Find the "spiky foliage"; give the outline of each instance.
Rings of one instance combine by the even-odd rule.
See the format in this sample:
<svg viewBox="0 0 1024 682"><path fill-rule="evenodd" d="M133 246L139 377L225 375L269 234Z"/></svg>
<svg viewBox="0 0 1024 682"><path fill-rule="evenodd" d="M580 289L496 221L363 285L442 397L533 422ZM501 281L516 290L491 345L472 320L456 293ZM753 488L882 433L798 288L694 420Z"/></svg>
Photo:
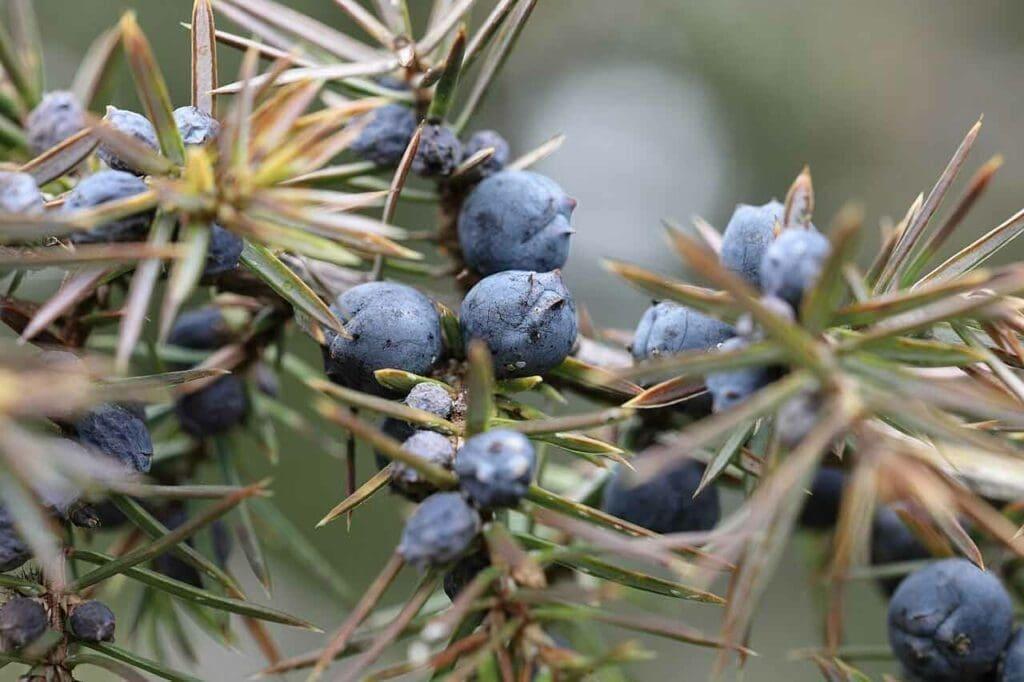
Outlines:
<svg viewBox="0 0 1024 682"><path fill-rule="evenodd" d="M1020 498L1019 413L1024 400L1020 266L981 267L1023 229L1020 214L936 266L933 261L987 184L999 162L984 165L944 224L934 219L979 130L973 128L928 196L917 199L900 223L884 227L878 255L866 271L857 265L862 222L855 206L842 210L829 231L830 254L793 315L718 263L719 232L701 220L692 234L670 226L668 239L702 284L686 283L614 260L607 267L644 291L735 325L748 339L715 352L690 352L631 363L627 334L593 328L582 310L573 354L546 374L497 380L487 346L463 339L454 301L439 277L466 289L477 276L463 269L455 216L497 149L479 149L450 168L416 160L420 151L435 153L465 129L525 26L537 0L497 0L470 31L472 0L437 1L419 29L404 0L334 0L373 45L269 0L196 0L189 23L193 107L220 121L217 140L185 148L159 67L133 14L99 38L85 59L71 91L88 111L103 107L102 85L122 53L160 146L157 152L90 114L82 130L32 159L25 125L43 95L42 58L30 1L11 0L0 37L0 158L33 177L49 201L43 213L0 216L1 261L11 272L1 318L26 342L74 351L79 359L42 355L5 343L0 359L0 499L33 561L16 573L0 574L0 586L44 604L52 631L32 645L0 656L48 679L70 679L78 665L99 666L133 679L132 667L168 679L191 679L166 667L161 646L146 658L133 647L75 640L66 623L69 612L122 576L139 590L138 627L194 656L179 615L183 610L217 640L233 642L231 613L238 616L267 659L266 674L310 668L316 678L342 658L341 679L359 679L398 639L410 640L411 659L377 671L377 678L421 671L456 679L581 678L649 655L634 642L578 648L555 634L594 636L590 622L721 650L722 662L745 657L753 615L801 510L804 490L825 457L840 456L848 481L828 562L830 605L825 648L802 651L832 679L858 679L851 662L860 648L843 646L840 611L844 584L858 577L892 575L908 567L863 567L875 505L897 501L913 531L936 553L959 553L981 565L983 547L1018 592L1017 508L991 505ZM325 454L346 460L347 493L317 524L331 534L401 471L407 497L434 500L415 509L402 544L361 596L266 498L270 481L246 482L246 431L278 467L278 427L313 434ZM387 277L407 281L434 294L446 357L424 376L388 366L375 370L379 390L361 391L328 380L285 340L314 347L355 339L344 309L327 305L350 288ZM633 469L642 483L693 457L706 462L700 487L731 484L746 491L746 502L712 530L661 536L597 508L613 468ZM271 537L331 589L347 614L321 648L284 660L265 623L312 628L296 617L251 602L224 561L230 537L239 542L250 570L269 593L272 583L264 541ZM512 509L471 509L458 476L444 461L417 456L397 435L426 429L456 445L493 428L526 435L509 438L522 463L540 461L528 487L522 468L502 473L516 484L496 497ZM79 437L74 420L113 403L127 415L142 400L155 451L148 477L125 471ZM63 199L98 165L97 146L145 174L146 191L87 210L63 211ZM419 124L394 168L351 156L368 115L393 103L409 108ZM676 620L632 612L624 602L641 593L710 604L724 613L721 634L705 634ZM773 381L729 409L703 418L707 374L766 367ZM791 186L777 231L811 229L815 193L806 170ZM244 240L240 267L202 277L217 227ZM115 243L72 238L132 215L150 225L143 241ZM397 609L374 611L406 564L406 554L425 566L415 591ZM38 266L59 266L68 272L56 293L42 302L15 297ZM392 224L401 200L437 204L437 228L411 231ZM205 390L234 400L231 420L208 427L188 414ZM238 80L219 86L217 43L245 51ZM436 509L460 520L456 538L419 537ZM276 393L277 371L302 386L313 410L299 410ZM560 147L558 135L505 167L524 170ZM359 444L375 452L383 468L358 482ZM425 382L443 391L433 403L399 400ZM476 455L475 485L489 485L486 455ZM173 333L177 321L203 321L199 334ZM209 307L197 318L180 318L182 308L205 300ZM239 26L251 39L215 26L215 15ZM456 564L427 561L433 542ZM591 407L565 414L570 393ZM160 293L159 318L147 329L149 310ZM228 378L235 393L211 392Z"/></svg>

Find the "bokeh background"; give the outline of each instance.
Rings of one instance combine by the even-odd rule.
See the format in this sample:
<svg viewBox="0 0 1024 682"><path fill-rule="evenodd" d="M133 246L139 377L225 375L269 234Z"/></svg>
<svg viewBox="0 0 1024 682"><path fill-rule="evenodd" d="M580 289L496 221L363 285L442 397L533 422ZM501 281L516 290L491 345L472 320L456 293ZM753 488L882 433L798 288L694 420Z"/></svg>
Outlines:
<svg viewBox="0 0 1024 682"><path fill-rule="evenodd" d="M1024 118L1021 114L1024 4L1014 0L976 0L972 2L799 0L543 0L476 122L503 131L518 154L561 131L568 135L564 148L540 167L580 201L573 221L578 231L566 272L570 286L601 326L632 327L647 304L646 298L602 271L601 258L612 255L669 272L682 270L661 237L660 219L702 216L722 228L737 202L760 203L783 194L804 163L811 165L817 193L817 223L822 227L847 200L862 202L870 226L887 216L900 217L917 194L928 189L967 129L984 113L984 127L964 175L998 152L1007 162L955 242L958 247L989 229L1021 207L1024 187ZM401 505L384 495L359 512L349 533L341 522L315 532L312 525L343 494L343 464L325 457L309 440L294 434L285 443L282 465L273 472L278 503L358 590L374 575L392 549L400 527ZM179 23L188 19L191 0L36 0L47 45L52 88L67 84L89 41L127 9L136 10L169 80L176 105L187 102L188 36ZM824 541L820 538L796 537L756 621L752 645L761 655L749 662L746 680L820 680L812 665L790 661L792 650L821 642L821 583L815 578ZM273 555L274 604L331 629L344 618L344 609L320 583L297 570L286 555ZM659 658L627 670L636 680L707 679L714 652L644 639ZM847 601L848 640L862 645L885 642L884 604L870 585L857 585ZM203 679L240 680L259 668L259 657L243 637L235 651L203 643L196 674ZM641 604L710 630L718 623L714 608L652 600ZM339 27L346 19L330 0L289 0L285 3ZM280 643L289 654L320 645L320 636L279 630ZM232 76L238 59L223 51L222 79ZM116 104L135 106L128 83L118 89ZM892 668L885 663L864 665L874 676ZM409 591L408 579L390 594L393 601ZM286 399L303 400L294 386L285 385ZM126 619L119 634L123 640L133 635ZM408 213L409 221L430 220L430 215ZM415 10L428 5L428 0L409 0ZM251 475L267 473L257 464Z"/></svg>

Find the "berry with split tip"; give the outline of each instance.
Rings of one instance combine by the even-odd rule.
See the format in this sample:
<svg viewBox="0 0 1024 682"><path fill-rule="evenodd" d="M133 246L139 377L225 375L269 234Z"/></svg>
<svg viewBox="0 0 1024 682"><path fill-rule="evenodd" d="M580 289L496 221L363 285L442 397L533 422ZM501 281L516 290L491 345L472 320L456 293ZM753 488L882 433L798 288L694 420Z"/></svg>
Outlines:
<svg viewBox="0 0 1024 682"><path fill-rule="evenodd" d="M732 327L718 320L687 307L673 302L657 302L646 310L637 326L631 347L631 351L635 360L644 360L664 355L669 355L683 352L713 349L734 335Z"/></svg>
<svg viewBox="0 0 1024 682"><path fill-rule="evenodd" d="M148 191L148 187L143 180L129 173L115 170L108 170L98 172L82 179L67 195L62 208L63 212L68 213L96 207L109 202L125 199ZM78 244L108 242L136 241L145 237L154 213L150 210L108 222L89 231L73 233L70 237L71 241Z"/></svg>
<svg viewBox="0 0 1024 682"><path fill-rule="evenodd" d="M397 104L389 104L377 108L358 119L355 125L364 125L350 147L362 159L384 166L392 166L398 164L407 148L416 128L416 115L410 108Z"/></svg>
<svg viewBox="0 0 1024 682"><path fill-rule="evenodd" d="M377 395L390 395L390 391L378 382L374 374L376 370L390 368L427 376L442 358L444 349L439 315L433 304L424 294L409 286L391 282L372 282L356 286L341 294L331 308L349 334L349 338L326 330L327 344L323 351L326 373L331 380L344 386Z"/></svg>
<svg viewBox="0 0 1024 682"><path fill-rule="evenodd" d="M85 128L85 116L83 108L73 93L66 91L54 91L46 94L25 120L29 146L33 154L38 155L66 140Z"/></svg>
<svg viewBox="0 0 1024 682"><path fill-rule="evenodd" d="M453 402L451 394L442 386L433 382L420 382L411 389L404 400L405 404L411 407L425 411L446 419L451 415L453 408Z"/></svg>
<svg viewBox="0 0 1024 682"><path fill-rule="evenodd" d="M891 506L881 506L876 511L872 522L870 557L873 566L904 562L925 560L931 558L931 554ZM885 593L891 595L903 580L904 576L893 576L878 579L878 584Z"/></svg>
<svg viewBox="0 0 1024 682"><path fill-rule="evenodd" d="M832 467L822 467L816 472L808 495L799 518L799 524L806 529L815 530L826 530L834 527L838 519L846 478L845 473L840 469Z"/></svg>
<svg viewBox="0 0 1024 682"><path fill-rule="evenodd" d="M783 299L795 308L799 308L803 296L816 282L831 250L831 245L828 239L814 229L787 229L766 250L761 267L761 286L764 293Z"/></svg>
<svg viewBox="0 0 1024 682"><path fill-rule="evenodd" d="M149 431L144 419L140 419L136 411L117 404L105 404L94 408L65 427L66 434L77 442L114 459L140 473L148 473L153 453L153 445Z"/></svg>
<svg viewBox="0 0 1024 682"><path fill-rule="evenodd" d="M200 146L216 139L220 131L220 123L212 116L206 112L194 106L184 106L174 110L173 115L175 122L183 142L187 146Z"/></svg>
<svg viewBox="0 0 1024 682"><path fill-rule="evenodd" d="M445 574L443 581L443 590L450 600L454 601L458 595L480 572L491 566L490 557L486 551L481 550L462 558Z"/></svg>
<svg viewBox="0 0 1024 682"><path fill-rule="evenodd" d="M3 649L8 651L21 649L35 641L44 634L48 626L48 619L46 611L42 605L34 599L23 597L18 597L10 600L0 606L0 639L4 645Z"/></svg>
<svg viewBox="0 0 1024 682"><path fill-rule="evenodd" d="M575 304L558 271L543 273L513 270L490 275L479 282L468 292L460 307L460 322L467 344L474 338L485 342L493 358L495 373L499 379L539 375L559 365L570 353L577 337L577 324Z"/></svg>
<svg viewBox="0 0 1024 682"><path fill-rule="evenodd" d="M19 214L38 214L43 211L45 200L33 177L27 173L12 171L0 171L0 213Z"/></svg>
<svg viewBox="0 0 1024 682"><path fill-rule="evenodd" d="M980 680L993 671L1012 634L1013 624L1013 603L998 578L964 559L954 558L935 562L907 576L893 595L888 610L888 629L890 646L897 658L912 677L936 682Z"/></svg>
<svg viewBox="0 0 1024 682"><path fill-rule="evenodd" d="M776 373L772 367L744 367L738 369L709 373L705 380L708 390L712 396L714 413L722 412L736 406L757 391L772 382ZM722 352L739 350L747 346L747 341L739 337L735 337L720 344L719 348Z"/></svg>
<svg viewBox="0 0 1024 682"><path fill-rule="evenodd" d="M454 131L446 126L438 124L429 124L424 126L416 152L411 165L412 172L424 177L442 177L450 175L458 166L462 157L462 149L460 141Z"/></svg>
<svg viewBox="0 0 1024 682"><path fill-rule="evenodd" d="M119 109L109 105L103 120L114 129L123 134L129 136L155 152L160 150L157 133L155 128L148 118L138 113L128 110ZM112 169L129 172L138 175L146 174L135 167L129 162L118 157L117 152L105 144L100 144L97 153L100 159Z"/></svg>
<svg viewBox="0 0 1024 682"><path fill-rule="evenodd" d="M722 236L720 256L721 262L726 268L745 279L748 283L756 287L760 287L762 262L765 253L775 237L774 231L776 223L782 219L784 207L780 202L774 200L759 206L738 204Z"/></svg>
<svg viewBox="0 0 1024 682"><path fill-rule="evenodd" d="M685 532L710 530L718 523L720 516L720 501L717 486L711 484L694 497L704 473L705 465L695 460L686 460L665 471L659 472L649 480L637 483L635 474L620 465L603 493L602 509L619 518L657 533Z"/></svg>
<svg viewBox="0 0 1024 682"><path fill-rule="evenodd" d="M451 470L456 451L449 438L439 433L426 430L417 430L403 442L402 449L424 460L447 470ZM399 461L393 461L389 483L392 489L413 501L420 501L438 491L436 487L422 476L417 470Z"/></svg>
<svg viewBox="0 0 1024 682"><path fill-rule="evenodd" d="M534 446L524 434L504 429L495 429L474 436L468 439L456 455L454 468L459 480L459 486L479 509L490 509L515 506L527 492L534 476L537 464Z"/></svg>
<svg viewBox="0 0 1024 682"><path fill-rule="evenodd" d="M114 613L108 606L98 600L91 600L80 603L72 610L68 620L69 633L76 639L88 642L109 642L114 640L116 622Z"/></svg>
<svg viewBox="0 0 1024 682"><path fill-rule="evenodd" d="M995 678L996 682L1024 682L1024 630L1018 629L1013 636L1002 655Z"/></svg>
<svg viewBox="0 0 1024 682"><path fill-rule="evenodd" d="M167 344L195 350L215 350L230 342L233 333L219 306L207 306L202 308L184 312L176 320L167 338Z"/></svg>
<svg viewBox="0 0 1024 682"><path fill-rule="evenodd" d="M473 133L463 146L462 153L462 162L466 161L474 155L485 149L493 149L493 154L485 161L479 164L469 171L468 178L473 181L481 180L491 176L503 170L510 158L510 148L508 143L502 135L492 130L482 130Z"/></svg>
<svg viewBox="0 0 1024 682"><path fill-rule="evenodd" d="M445 566L464 556L476 541L482 524L478 512L469 505L461 495L449 492L433 494L422 502L405 525L397 551L408 562L420 568Z"/></svg>
<svg viewBox="0 0 1024 682"><path fill-rule="evenodd" d="M203 282L209 282L237 268L244 246L244 240L233 232L213 223L211 229L202 278Z"/></svg>
<svg viewBox="0 0 1024 682"><path fill-rule="evenodd" d="M5 506L0 505L0 574L17 569L29 560L32 556L30 548L24 541L15 527L9 512Z"/></svg>
<svg viewBox="0 0 1024 682"><path fill-rule="evenodd" d="M202 388L180 397L175 404L175 412L184 431L197 438L201 438L224 433L245 421L249 410L249 398L244 381L236 375L227 375L218 378Z"/></svg>
<svg viewBox="0 0 1024 682"><path fill-rule="evenodd" d="M563 267L567 260L573 231L569 223L577 201L567 196L560 186L548 177L529 171L504 170L480 182L466 198L458 217L458 237L463 258L472 269L484 275L513 270L549 271Z"/></svg>

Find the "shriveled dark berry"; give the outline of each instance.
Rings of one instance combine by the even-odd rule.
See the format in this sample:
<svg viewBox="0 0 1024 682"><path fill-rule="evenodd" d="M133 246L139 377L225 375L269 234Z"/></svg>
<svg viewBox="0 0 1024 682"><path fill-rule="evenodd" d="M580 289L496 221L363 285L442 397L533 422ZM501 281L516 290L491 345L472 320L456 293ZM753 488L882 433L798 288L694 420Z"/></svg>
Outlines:
<svg viewBox="0 0 1024 682"><path fill-rule="evenodd" d="M445 566L465 555L474 546L482 524L479 515L460 494L451 492L433 494L422 502L405 525L397 551L406 561L420 568Z"/></svg>
<svg viewBox="0 0 1024 682"><path fill-rule="evenodd" d="M721 371L710 373L706 376L705 381L707 387L712 396L714 412L722 412L732 408L745 400L751 395L773 381L777 372L771 367L744 367L739 369ZM721 352L741 349L748 343L739 336L724 342L718 347Z"/></svg>
<svg viewBox="0 0 1024 682"><path fill-rule="evenodd" d="M173 116L183 142L187 146L201 146L216 139L220 131L221 125L214 117L202 110L192 106L185 106L174 110Z"/></svg>
<svg viewBox="0 0 1024 682"><path fill-rule="evenodd" d="M949 682L979 680L993 671L1012 634L1013 624L1013 603L998 578L966 560L957 558L938 561L907 576L894 593L889 605L888 618L889 642L894 654L911 676L935 682Z"/></svg>
<svg viewBox="0 0 1024 682"><path fill-rule="evenodd" d="M800 525L810 530L825 530L833 528L837 522L846 481L845 473L840 469L832 467L821 467L816 473L811 485L810 494L807 498L799 518Z"/></svg>
<svg viewBox="0 0 1024 682"><path fill-rule="evenodd" d="M37 214L43 211L45 200L33 177L27 173L12 171L0 171L0 213L19 214Z"/></svg>
<svg viewBox="0 0 1024 682"><path fill-rule="evenodd" d="M374 372L379 369L392 368L423 375L429 374L442 357L444 352L439 315L429 298L410 286L391 282L372 282L353 287L339 296L332 309L349 334L350 339L328 331L324 356L326 373L331 380L345 386L378 395L390 393L375 379Z"/></svg>
<svg viewBox="0 0 1024 682"><path fill-rule="evenodd" d="M402 449L420 458L445 469L451 470L456 451L449 438L433 431L418 430L403 442ZM436 492L437 488L423 477L418 471L398 461L393 461L390 480L390 487L412 501L419 501Z"/></svg>
<svg viewBox="0 0 1024 682"><path fill-rule="evenodd" d="M429 412L446 419L451 415L453 407L453 401L450 393L437 383L431 382L421 382L412 388L404 400L405 404L411 407Z"/></svg>
<svg viewBox="0 0 1024 682"><path fill-rule="evenodd" d="M116 622L114 613L108 606L98 600L89 600L81 603L74 607L68 619L69 633L78 640L89 642L109 642L114 640Z"/></svg>
<svg viewBox="0 0 1024 682"><path fill-rule="evenodd" d="M84 111L74 94L68 91L53 91L46 94L25 120L29 146L32 153L38 155L57 145L85 128L85 116Z"/></svg>
<svg viewBox="0 0 1024 682"><path fill-rule="evenodd" d="M508 143L502 135L492 130L482 130L473 133L463 146L462 151L462 161L464 162L482 150L490 148L494 150L492 156L485 161L469 171L469 180L482 180L504 169L510 159L510 148Z"/></svg>
<svg viewBox="0 0 1024 682"><path fill-rule="evenodd" d="M154 151L159 151L159 141L155 128L148 118L138 113L109 106L103 120L114 129L123 134L131 137L143 145ZM105 144L100 144L97 153L100 159L112 169L129 172L138 175L144 174L141 170L136 168L128 161L120 158L112 148Z"/></svg>
<svg viewBox="0 0 1024 682"><path fill-rule="evenodd" d="M814 285L818 278L831 249L831 245L827 238L814 229L787 229L769 246L764 255L761 267L761 287L765 294L776 296L786 301L798 310L805 293Z"/></svg>
<svg viewBox="0 0 1024 682"><path fill-rule="evenodd" d="M569 355L577 336L577 322L574 302L558 271L542 273L512 270L485 277L468 292L460 308L460 322L467 344L474 338L485 342L493 357L495 373L499 378L519 377L541 374L560 364Z"/></svg>
<svg viewBox="0 0 1024 682"><path fill-rule="evenodd" d="M685 460L643 482L637 483L634 474L620 466L604 490L602 508L608 513L657 533L689 532L710 530L718 523L720 516L719 491L714 484L707 486L698 496L694 497L703 475L705 466L696 460Z"/></svg>
<svg viewBox="0 0 1024 682"><path fill-rule="evenodd" d="M666 301L654 304L645 312L636 329L631 349L634 359L642 360L689 351L714 349L721 343L733 336L733 329L723 322L680 304Z"/></svg>
<svg viewBox="0 0 1024 682"><path fill-rule="evenodd" d="M210 281L237 268L244 248L244 240L234 233L213 223L211 230L206 259L202 275L203 281Z"/></svg>
<svg viewBox="0 0 1024 682"><path fill-rule="evenodd" d="M363 159L384 166L393 166L399 163L415 131L417 123L415 114L410 108L397 104L387 104L362 116L355 124L364 126L351 146L352 150Z"/></svg>
<svg viewBox="0 0 1024 682"><path fill-rule="evenodd" d="M0 573L17 569L31 558L31 551L15 527L9 512L5 506L0 505Z"/></svg>
<svg viewBox="0 0 1024 682"><path fill-rule="evenodd" d="M577 201L568 197L559 185L546 176L530 171L505 170L492 175L477 185L465 200L458 218L458 232L460 248L465 262L475 271L484 275L505 271L520 270L545 272L563 267L567 260L573 231L569 223Z"/></svg>
<svg viewBox="0 0 1024 682"><path fill-rule="evenodd" d="M145 473L149 471L153 450L152 440L146 423L133 411L117 404L104 404L91 410L72 423L66 430L70 437L100 453L113 458L140 473Z"/></svg>
<svg viewBox="0 0 1024 682"><path fill-rule="evenodd" d="M23 597L19 597L9 600L0 607L0 640L3 644L3 650L11 651L20 649L32 643L46 632L48 625L48 618L44 607L36 600Z"/></svg>
<svg viewBox="0 0 1024 682"><path fill-rule="evenodd" d="M143 180L129 173L113 170L99 172L82 179L66 197L62 209L63 213L70 213L99 206L106 203L123 199L146 192L149 188ZM114 220L88 231L72 233L70 240L80 244L87 243L133 241L141 240L145 237L152 219L153 211L147 211Z"/></svg>
<svg viewBox="0 0 1024 682"><path fill-rule="evenodd" d="M766 251L774 239L774 231L776 223L781 220L784 208L780 202L774 200L760 206L738 204L723 234L720 254L721 262L726 268L739 275L753 286L760 287L762 261Z"/></svg>
<svg viewBox="0 0 1024 682"><path fill-rule="evenodd" d="M1018 629L1011 639L1003 653L995 678L995 682L1024 682L1024 630Z"/></svg>
<svg viewBox="0 0 1024 682"><path fill-rule="evenodd" d="M459 486L478 508L487 509L515 506L527 492L534 476L537 464L534 447L527 437L520 433L505 429L495 429L474 436L468 439L455 457L455 471L459 478Z"/></svg>
<svg viewBox="0 0 1024 682"><path fill-rule="evenodd" d="M249 410L249 398L244 381L236 375L225 375L200 389L182 396L175 402L175 412L184 431L197 438L207 437L223 433L244 422Z"/></svg>
<svg viewBox="0 0 1024 682"><path fill-rule="evenodd" d="M181 313L175 322L167 338L168 344L196 350L215 350L230 342L233 335L220 307L215 306L209 306Z"/></svg>
<svg viewBox="0 0 1024 682"><path fill-rule="evenodd" d="M932 555L891 506L882 506L877 509L873 519L871 538L870 558L872 565L880 565L929 559ZM892 594L903 580L903 576L880 578L879 585L886 594Z"/></svg>
<svg viewBox="0 0 1024 682"><path fill-rule="evenodd" d="M485 551L481 550L468 555L459 560L445 575L443 581L443 590L450 600L454 601L458 595L480 572L491 565L489 554Z"/></svg>
<svg viewBox="0 0 1024 682"><path fill-rule="evenodd" d="M411 167L412 171L418 175L426 177L442 177L450 175L458 166L462 157L462 148L457 136L453 130L443 125L428 124L424 128Z"/></svg>

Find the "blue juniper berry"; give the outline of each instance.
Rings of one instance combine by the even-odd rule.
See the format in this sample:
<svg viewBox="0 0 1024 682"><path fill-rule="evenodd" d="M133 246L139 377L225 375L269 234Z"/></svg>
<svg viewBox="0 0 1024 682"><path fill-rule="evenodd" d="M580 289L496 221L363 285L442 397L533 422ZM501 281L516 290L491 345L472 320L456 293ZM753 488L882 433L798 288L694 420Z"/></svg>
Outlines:
<svg viewBox="0 0 1024 682"><path fill-rule="evenodd" d="M29 146L33 154L40 154L64 141L85 128L85 112L74 94L68 91L53 91L46 94L39 103L29 114L26 120L26 128Z"/></svg>
<svg viewBox="0 0 1024 682"><path fill-rule="evenodd" d="M108 642L113 641L116 627L115 615L107 605L97 600L90 600L78 604L73 609L68 619L69 633L76 639L88 642Z"/></svg>
<svg viewBox="0 0 1024 682"><path fill-rule="evenodd" d="M452 129L442 124L429 124L424 126L416 152L411 165L412 172L424 177L445 177L451 174L458 166L462 158L462 148L457 136Z"/></svg>
<svg viewBox="0 0 1024 682"><path fill-rule="evenodd" d="M0 638L1 650L10 651L21 649L35 641L46 632L48 625L48 618L44 607L36 600L24 597L16 597L9 600L0 607Z"/></svg>
<svg viewBox="0 0 1024 682"><path fill-rule="evenodd" d="M33 177L27 173L12 171L0 171L0 213L19 214L38 214L43 211L45 200Z"/></svg>
<svg viewBox="0 0 1024 682"><path fill-rule="evenodd" d="M420 568L445 566L459 559L472 549L480 532L481 522L478 512L470 506L459 493L448 492L433 494L421 503L405 525L397 552L408 562Z"/></svg>
<svg viewBox="0 0 1024 682"><path fill-rule="evenodd" d="M99 171L83 179L67 195L62 207L63 212L71 214L79 210L94 208L106 203L128 198L148 191L148 187L143 180L129 173L113 170ZM153 215L153 211L145 211L108 222L88 231L74 233L69 237L72 242L78 244L108 242L137 241L144 239Z"/></svg>
<svg viewBox="0 0 1024 682"><path fill-rule="evenodd" d="M831 249L831 245L828 239L814 229L794 229L786 229L769 247L764 254L760 274L762 290L765 294L782 298L798 311L805 292L812 287L817 280Z"/></svg>
<svg viewBox="0 0 1024 682"><path fill-rule="evenodd" d="M836 525L839 515L846 478L845 472L839 468L823 466L816 471L809 493L799 517L799 524L806 529L819 531L831 529Z"/></svg>
<svg viewBox="0 0 1024 682"><path fill-rule="evenodd" d="M154 151L159 151L160 147L155 127L145 116L131 111L108 106L103 120L117 131L133 138L146 147ZM114 170L124 171L140 175L144 174L141 170L133 167L130 161L120 158L112 148L105 144L100 144L97 153L101 160Z"/></svg>
<svg viewBox="0 0 1024 682"><path fill-rule="evenodd" d="M740 276L753 286L759 287L761 283L761 270L764 254L774 239L776 223L781 220L784 208L780 202L774 200L759 206L738 204L722 236L720 259L725 267Z"/></svg>
<svg viewBox="0 0 1024 682"><path fill-rule="evenodd" d="M415 113L408 107L397 104L389 104L377 108L359 118L355 124L363 126L357 137L351 145L352 150L362 159L384 166L393 166L399 163L415 131L417 123Z"/></svg>
<svg viewBox="0 0 1024 682"><path fill-rule="evenodd" d="M510 159L510 148L508 143L502 135L492 130L482 130L473 133L462 147L462 161L464 162L477 153L488 148L493 149L493 154L486 160L469 171L468 179L472 181L480 181L504 169Z"/></svg>
<svg viewBox="0 0 1024 682"><path fill-rule="evenodd" d="M173 116L183 142L187 146L201 146L216 139L220 131L220 124L213 116L198 108L191 106L185 106L174 110Z"/></svg>
<svg viewBox="0 0 1024 682"><path fill-rule="evenodd" d="M657 533L667 533L711 530L720 519L720 503L718 489L714 484L707 486L698 496L694 497L704 472L704 464L694 460L683 460L665 471L660 471L649 480L637 484L634 475L620 465L603 493L602 509L610 514Z"/></svg>
<svg viewBox="0 0 1024 682"><path fill-rule="evenodd" d="M707 387L712 396L714 412L723 412L736 406L760 389L772 382L777 374L777 369L770 367L744 367L731 370L726 370L709 373L705 379ZM748 342L740 337L735 337L722 343L719 347L721 352L738 350L746 346Z"/></svg>
<svg viewBox="0 0 1024 682"><path fill-rule="evenodd" d="M532 444L524 434L505 429L495 429L470 437L458 452L455 459L455 471L459 478L459 486L479 509L490 509L515 506L527 492L534 476L537 464L535 451Z"/></svg>
<svg viewBox="0 0 1024 682"><path fill-rule="evenodd" d="M6 572L17 569L31 558L31 550L15 527L9 512L5 506L0 505L0 573Z"/></svg>
<svg viewBox="0 0 1024 682"><path fill-rule="evenodd" d="M455 450L449 438L439 433L426 430L417 430L403 442L402 449L424 460L446 469L451 469L455 456ZM437 488L414 469L396 460L392 465L389 483L392 489L413 501L419 501L436 492Z"/></svg>

